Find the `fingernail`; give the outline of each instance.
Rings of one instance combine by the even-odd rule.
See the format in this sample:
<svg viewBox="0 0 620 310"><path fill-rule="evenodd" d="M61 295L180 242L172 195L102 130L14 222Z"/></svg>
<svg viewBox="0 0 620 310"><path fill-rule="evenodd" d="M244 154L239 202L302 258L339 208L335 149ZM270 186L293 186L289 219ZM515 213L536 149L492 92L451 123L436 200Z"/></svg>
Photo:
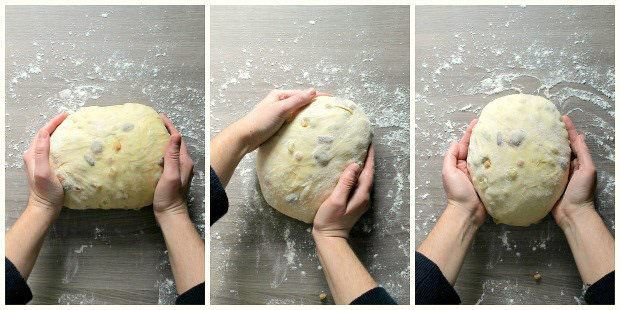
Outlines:
<svg viewBox="0 0 620 310"><path fill-rule="evenodd" d="M315 94L316 92L317 91L313 88L309 88L305 91L310 94Z"/></svg>

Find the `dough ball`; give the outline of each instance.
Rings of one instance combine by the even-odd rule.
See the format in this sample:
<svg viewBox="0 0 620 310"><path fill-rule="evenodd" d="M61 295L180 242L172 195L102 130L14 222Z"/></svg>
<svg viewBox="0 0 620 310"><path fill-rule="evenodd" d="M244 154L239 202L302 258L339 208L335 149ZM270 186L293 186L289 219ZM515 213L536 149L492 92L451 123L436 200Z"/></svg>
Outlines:
<svg viewBox="0 0 620 310"><path fill-rule="evenodd" d="M50 162L62 184L65 192L64 205L72 209L138 209L152 204L156 184L163 170L163 155L169 139L169 134L158 114L153 108L135 103L128 103L121 105L101 107L95 106L81 108L69 116L54 132L51 137Z"/></svg>
<svg viewBox="0 0 620 310"><path fill-rule="evenodd" d="M285 215L311 224L319 207L329 196L337 183L341 173L349 164L355 162L361 165L365 161L367 150L372 138L372 131L369 120L360 108L350 100L326 96L319 96L292 119L288 121L277 133L259 148L257 160L257 172L262 193L268 204Z"/></svg>
<svg viewBox="0 0 620 310"><path fill-rule="evenodd" d="M485 106L472 133L468 153L467 164L475 188L488 212L496 222L516 226L527 226L541 220L552 208L562 194L567 183L571 151L566 128L559 112L552 102L542 97L522 94L500 97Z"/></svg>

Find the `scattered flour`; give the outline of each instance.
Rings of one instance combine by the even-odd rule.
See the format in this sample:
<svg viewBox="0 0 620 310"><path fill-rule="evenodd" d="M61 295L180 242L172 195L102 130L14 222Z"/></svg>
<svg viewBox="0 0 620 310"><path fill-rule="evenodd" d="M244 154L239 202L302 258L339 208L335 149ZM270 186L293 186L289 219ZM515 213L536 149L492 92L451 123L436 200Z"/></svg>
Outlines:
<svg viewBox="0 0 620 310"><path fill-rule="evenodd" d="M65 111L74 111L83 106L116 104L130 101L151 104L156 110L166 113L183 135L195 164L189 201L191 217L203 237L205 233L204 189L205 183L205 108L204 67L196 65L204 55L200 45L202 26L192 29L186 27L176 30L152 22L176 11L193 22L201 15L188 9L171 7L164 12L159 7L141 8L134 29L119 29L112 26L115 21L122 25L126 8L119 7L101 12L101 8L90 8L85 5L83 15L76 15L61 32L57 29L42 29L25 37L16 38L7 33L6 52L6 107L6 140L5 169L21 169L23 165L21 157L28 146L36 130L56 114ZM117 231L96 227L92 235L93 243L69 249L59 260L64 271L61 283L79 285L80 275L88 272L84 267L81 256L95 244L104 244L111 248L116 247L116 240L123 237ZM176 296L174 286L168 275L170 271L167 255L161 255L163 280L155 284L160 303L173 304ZM62 304L88 304L97 303L91 294L63 294L58 302ZM183 39L176 31L186 34L194 31L191 37L191 46L197 45L195 57L187 53ZM18 49L17 41L28 42L28 50ZM181 52L195 60L183 62L184 58L175 57ZM52 235L52 238L63 238L67 235ZM124 36L119 35L118 31L124 32ZM53 241L45 241L47 246ZM246 76L240 73L240 79Z"/></svg>
<svg viewBox="0 0 620 310"><path fill-rule="evenodd" d="M586 8L564 7L508 6L490 18L491 22L465 18L454 22L446 32L456 34L446 38L435 37L432 45L416 53L416 172L417 176L415 226L417 243L421 242L433 227L445 204L440 174L443 156L450 143L459 139L468 122L479 114L482 107L494 98L513 93L537 94L549 98L561 112L569 115L585 135L598 171L596 204L607 225L614 229L615 176L613 168L615 164L615 69L613 65L613 46L594 48L594 37L590 30L581 29ZM564 303L583 303L578 287L565 287L552 298L530 289L530 269L522 275L501 280L492 273L497 267L538 265L542 274L553 274L559 263L550 259L558 256L546 254L558 252L567 253L561 259L565 266L572 266L573 258L561 232L551 217L541 223L524 229L494 224L490 218L479 231L463 268L476 268L476 263L486 267L478 304L558 302L558 297ZM425 23L427 11L419 10L417 31L424 32L432 31L432 25ZM601 14L600 10L602 27L609 27L613 33L613 12ZM548 35L551 28L575 29L556 38ZM546 10L544 23L532 23L532 17L541 15L535 10ZM528 37L514 36L514 29ZM579 273L574 269L574 278L579 279ZM463 303L477 303L474 298ZM453 11L445 16L455 16Z"/></svg>
<svg viewBox="0 0 620 310"><path fill-rule="evenodd" d="M214 50L211 55L211 100L210 105L211 135L217 134L234 120L242 117L272 89L302 89L310 87L352 100L361 106L371 121L375 132L373 142L377 150L375 188L372 211L361 219L352 232L351 242L370 272L399 302L408 303L410 290L409 247L410 173L410 104L408 54L393 56L381 46L375 45L370 19L363 23L347 13L351 8L343 11L342 19L351 21L345 29L333 29L331 17L299 23L294 18L270 21L268 26L285 29L294 35L280 35L280 30L269 36L256 38L242 29L250 29L258 25L247 23L238 25L241 36L233 51L226 49ZM228 186L234 189L234 200L225 218L211 229L211 274L216 285L212 285L212 296L224 296L230 288L242 288L242 281L231 279L232 274L268 275L266 295L277 296L292 287L307 287L309 282L324 278L308 225L289 219L268 206L260 193L255 172L255 154L251 153L242 160ZM267 304L297 304L318 302L318 292L306 292L311 300L299 297L282 299L278 298L264 298ZM320 50L328 41L321 39L325 35L337 37L344 54L305 52ZM388 44L399 45L409 44L409 27L405 25L401 28L389 28L396 34ZM229 39L222 31L212 31L212 46L223 44ZM399 65L387 68L387 60L397 61ZM388 256L372 257L376 252L392 254ZM239 256L239 253L253 253L254 257ZM231 60L230 54L241 56Z"/></svg>

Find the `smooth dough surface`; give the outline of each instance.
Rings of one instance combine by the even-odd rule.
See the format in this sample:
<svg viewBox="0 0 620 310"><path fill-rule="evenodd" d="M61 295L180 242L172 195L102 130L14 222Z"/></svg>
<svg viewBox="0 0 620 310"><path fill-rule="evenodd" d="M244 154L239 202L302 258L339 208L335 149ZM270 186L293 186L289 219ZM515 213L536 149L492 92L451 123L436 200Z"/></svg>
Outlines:
<svg viewBox="0 0 620 310"><path fill-rule="evenodd" d="M96 106L85 107L68 116L64 122L55 130L51 137L50 163L62 183L65 193L64 205L73 209L138 209L152 204L155 186L163 170L163 154L169 138L169 134L158 114L153 108L135 103L102 107Z"/></svg>
<svg viewBox="0 0 620 310"><path fill-rule="evenodd" d="M360 108L352 101L336 97L320 96L288 122L269 140L258 149L257 172L262 193L267 203L285 215L311 224L319 207L331 193L337 183L341 173L348 164L355 162L361 165L365 161L367 150L372 138L372 130L369 120Z"/></svg>
<svg viewBox="0 0 620 310"><path fill-rule="evenodd" d="M485 106L472 132L467 159L468 168L475 188L488 212L496 222L516 226L527 226L541 220L552 208L564 191L567 181L571 151L566 128L559 112L552 102L542 97L522 94L499 97Z"/></svg>

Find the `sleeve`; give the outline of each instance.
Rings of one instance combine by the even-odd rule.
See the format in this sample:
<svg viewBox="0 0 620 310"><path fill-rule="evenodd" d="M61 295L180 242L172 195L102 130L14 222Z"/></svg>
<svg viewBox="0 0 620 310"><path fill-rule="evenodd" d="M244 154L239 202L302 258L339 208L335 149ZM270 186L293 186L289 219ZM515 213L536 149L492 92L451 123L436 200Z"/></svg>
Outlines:
<svg viewBox="0 0 620 310"><path fill-rule="evenodd" d="M178 296L175 303L178 305L205 305L205 281L204 283L199 284Z"/></svg>
<svg viewBox="0 0 620 310"><path fill-rule="evenodd" d="M615 301L615 271L612 271L600 279L589 287L586 291L584 299L588 304L593 305L613 305Z"/></svg>
<svg viewBox="0 0 620 310"><path fill-rule="evenodd" d="M433 304L460 304L461 302L460 298L453 287L450 284L436 264L422 254L416 251L415 256L415 301L416 305Z"/></svg>
<svg viewBox="0 0 620 310"><path fill-rule="evenodd" d="M376 287L361 295L351 302L351 305L397 305L396 301L391 297L383 287Z"/></svg>
<svg viewBox="0 0 620 310"><path fill-rule="evenodd" d="M228 210L228 199L225 191L218 177L213 168L210 168L210 225L212 225L224 215Z"/></svg>
<svg viewBox="0 0 620 310"><path fill-rule="evenodd" d="M31 291L25 280L21 275L17 269L9 259L5 257L5 304L10 305L24 305L32 300L33 296Z"/></svg>

